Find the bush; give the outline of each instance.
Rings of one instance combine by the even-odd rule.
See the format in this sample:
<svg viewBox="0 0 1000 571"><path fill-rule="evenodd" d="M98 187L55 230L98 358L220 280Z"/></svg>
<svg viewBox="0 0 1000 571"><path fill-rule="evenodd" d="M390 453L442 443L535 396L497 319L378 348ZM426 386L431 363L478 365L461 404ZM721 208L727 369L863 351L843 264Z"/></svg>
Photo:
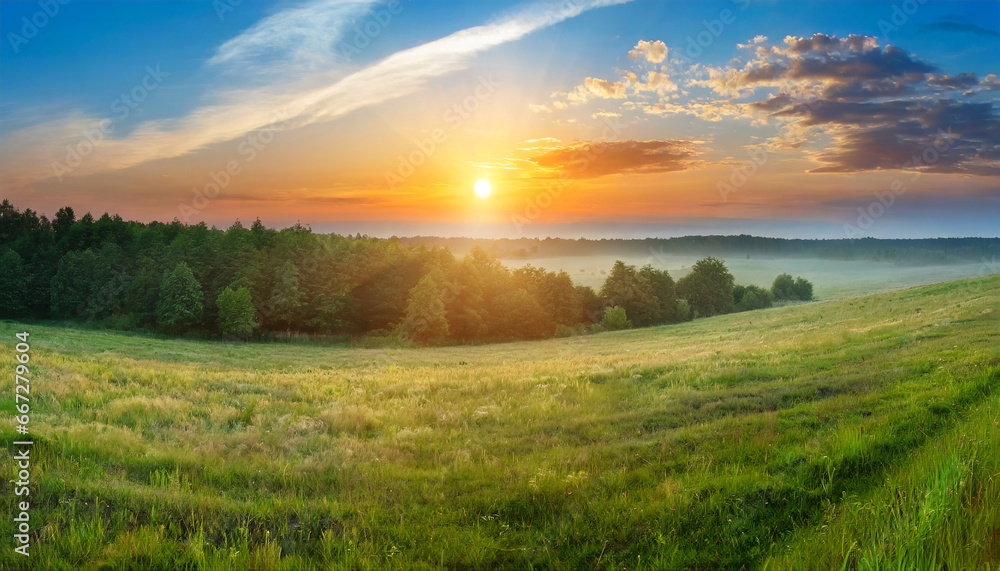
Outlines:
<svg viewBox="0 0 1000 571"><path fill-rule="evenodd" d="M808 281L800 277L796 277L795 281L792 287L793 291L798 298L803 301L809 301L813 299L813 285Z"/></svg>
<svg viewBox="0 0 1000 571"><path fill-rule="evenodd" d="M775 300L779 301L797 299L793 290L794 286L794 281L791 275L786 273L782 273L776 277L772 285L771 290Z"/></svg>
<svg viewBox="0 0 1000 571"><path fill-rule="evenodd" d="M693 317L692 311L690 306L686 300L681 299L677 301L676 314L676 321L681 322L690 321Z"/></svg>
<svg viewBox="0 0 1000 571"><path fill-rule="evenodd" d="M809 301L813 299L813 285L807 280L801 277L792 278L791 274L783 273L776 277L771 289L773 295L775 300L780 301L790 300L791 301L799 300L804 301Z"/></svg>
<svg viewBox="0 0 1000 571"><path fill-rule="evenodd" d="M735 304L734 308L736 312L768 308L772 306L773 302L773 294L769 290L753 285L746 286L736 286L734 289L734 300Z"/></svg>
<svg viewBox="0 0 1000 571"><path fill-rule="evenodd" d="M605 330L612 331L628 329L632 328L632 323L628 318L625 309L619 306L605 308L605 314L601 324Z"/></svg>

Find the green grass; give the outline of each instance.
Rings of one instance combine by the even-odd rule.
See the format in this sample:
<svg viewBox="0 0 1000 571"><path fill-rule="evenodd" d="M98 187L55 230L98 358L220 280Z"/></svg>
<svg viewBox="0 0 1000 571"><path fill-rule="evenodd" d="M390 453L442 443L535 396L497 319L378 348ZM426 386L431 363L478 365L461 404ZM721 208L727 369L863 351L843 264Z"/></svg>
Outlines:
<svg viewBox="0 0 1000 571"><path fill-rule="evenodd" d="M6 549L0 553L0 568L309 569L559 568L648 569L696 567L897 569L930 568L1000 569L1000 344L998 276L727 316L671 326L563 339L473 347L369 349L299 345L177 341L37 325L0 323L0 369L13 370L14 332L31 331L34 453L31 520L36 534L29 566ZM12 537L13 494L6 493L0 533ZM3 398L5 443L14 440L11 399ZM15 473L9 449L0 462L4 474ZM12 395L11 375L5 374L4 395Z"/></svg>

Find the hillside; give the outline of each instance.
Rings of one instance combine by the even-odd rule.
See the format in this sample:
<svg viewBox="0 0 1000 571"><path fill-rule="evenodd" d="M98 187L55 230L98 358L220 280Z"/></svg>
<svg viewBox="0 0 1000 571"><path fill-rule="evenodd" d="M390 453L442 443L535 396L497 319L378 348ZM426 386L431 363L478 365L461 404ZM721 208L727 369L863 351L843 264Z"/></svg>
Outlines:
<svg viewBox="0 0 1000 571"><path fill-rule="evenodd" d="M462 568L528 567L633 569L717 565L772 568L975 567L1000 565L1000 412L1000 275L837 300L729 315L662 327L534 342L424 349L369 349L288 344L233 344L162 339L7 322L0 323L0 368L13 371L15 332L31 332L33 486L34 568L142 567L167 569ZM5 442L15 441L11 374L4 377ZM16 473L9 450L0 463L5 474ZM11 567L11 549L0 554L0 567ZM11 494L3 495L4 513L14 513ZM4 517L0 532L13 535L11 518Z"/></svg>

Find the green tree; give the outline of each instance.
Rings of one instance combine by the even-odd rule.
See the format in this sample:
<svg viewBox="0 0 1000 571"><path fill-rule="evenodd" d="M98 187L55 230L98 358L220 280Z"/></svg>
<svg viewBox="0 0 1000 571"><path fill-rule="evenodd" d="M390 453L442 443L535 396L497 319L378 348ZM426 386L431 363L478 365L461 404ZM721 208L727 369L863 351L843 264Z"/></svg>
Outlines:
<svg viewBox="0 0 1000 571"><path fill-rule="evenodd" d="M220 331L223 335L247 339L259 325L257 318L255 306L253 305L251 293L246 287L240 287L234 291L230 286L220 293L216 300L216 304L219 310L218 325Z"/></svg>
<svg viewBox="0 0 1000 571"><path fill-rule="evenodd" d="M12 318L23 316L27 311L24 298L27 285L27 281L22 260L19 254L13 250L7 249L0 256L0 268L4 268L0 272L0 318Z"/></svg>
<svg viewBox="0 0 1000 571"><path fill-rule="evenodd" d="M772 306L773 300L773 295L769 290L753 285L743 286L738 284L734 289L734 310L738 312L767 308Z"/></svg>
<svg viewBox="0 0 1000 571"><path fill-rule="evenodd" d="M165 329L178 333L197 324L202 316L204 295L200 284L195 278L191 268L184 262L179 262L173 271L165 273L160 288L160 297L156 308L157 323Z"/></svg>
<svg viewBox="0 0 1000 571"><path fill-rule="evenodd" d="M120 269L124 264L121 248L113 243L107 243L96 252L91 249L67 252L59 261L57 270L50 283L51 312L58 317L76 317L99 318L108 315L120 305L125 285Z"/></svg>
<svg viewBox="0 0 1000 571"><path fill-rule="evenodd" d="M486 332L486 326L483 319L484 312L481 281L479 274L476 268L467 257L462 263L452 263L446 277L444 298L451 335L458 340L466 342L472 341L482 338Z"/></svg>
<svg viewBox="0 0 1000 571"><path fill-rule="evenodd" d="M783 273L776 277L772 285L771 291L776 301L793 300L798 299L794 290L794 280L791 274Z"/></svg>
<svg viewBox="0 0 1000 571"><path fill-rule="evenodd" d="M792 287L792 290L798 299L804 301L811 301L813 298L813 284L801 277L796 277L795 281Z"/></svg>
<svg viewBox="0 0 1000 571"><path fill-rule="evenodd" d="M677 302L675 321L682 322L690 321L693 317L692 311L688 303L685 299L679 299Z"/></svg>
<svg viewBox="0 0 1000 571"><path fill-rule="evenodd" d="M637 326L644 326L656 324L662 313L658 299L651 284L637 272L635 267L618 260L613 266L600 291L601 296L608 306L621 306Z"/></svg>
<svg viewBox="0 0 1000 571"><path fill-rule="evenodd" d="M578 285L574 287L581 309L583 322L590 324L599 322L602 319L605 306L604 302L591 286Z"/></svg>
<svg viewBox="0 0 1000 571"><path fill-rule="evenodd" d="M632 321L628 318L626 310L622 307L618 306L613 306L605 309L604 317L601 324L606 330L611 331L629 329L633 326Z"/></svg>
<svg viewBox="0 0 1000 571"><path fill-rule="evenodd" d="M286 261L280 269L276 277L276 281L267 304L267 321L276 328L295 329L301 326L301 310L303 306L303 294L300 288L299 270L292 261Z"/></svg>
<svg viewBox="0 0 1000 571"><path fill-rule="evenodd" d="M653 324L661 324L675 320L677 308L676 289L675 282L666 270L659 270L648 264L639 269L639 277L644 280L650 285L657 300L657 304L653 309Z"/></svg>
<svg viewBox="0 0 1000 571"><path fill-rule="evenodd" d="M426 344L436 344L444 342L449 336L449 324L447 318L447 312L443 298L444 293L443 282L443 276L440 270L435 269L422 277L411 290L405 315L399 327L400 331L404 337L416 342Z"/></svg>
<svg viewBox="0 0 1000 571"><path fill-rule="evenodd" d="M691 272L677 281L677 288L680 297L687 300L692 310L696 312L699 317L704 317L728 313L733 310L734 303L733 299L734 279L722 261L712 256L698 261L694 265Z"/></svg>
<svg viewBox="0 0 1000 571"><path fill-rule="evenodd" d="M511 292L502 294L496 298L495 304L491 308L496 314L496 320L495 325L489 333L492 338L500 340L523 339L537 339L552 336L555 330L555 325L546 313L545 309L532 294L523 288L519 288Z"/></svg>

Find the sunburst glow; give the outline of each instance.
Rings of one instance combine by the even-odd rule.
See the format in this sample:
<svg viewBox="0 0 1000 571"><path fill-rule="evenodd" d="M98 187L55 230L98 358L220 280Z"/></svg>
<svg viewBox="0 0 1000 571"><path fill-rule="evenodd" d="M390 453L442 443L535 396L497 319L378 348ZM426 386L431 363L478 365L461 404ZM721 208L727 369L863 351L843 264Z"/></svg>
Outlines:
<svg viewBox="0 0 1000 571"><path fill-rule="evenodd" d="M474 192L479 198L484 199L490 196L492 189L491 183L484 179L480 179L475 183L474 188Z"/></svg>

